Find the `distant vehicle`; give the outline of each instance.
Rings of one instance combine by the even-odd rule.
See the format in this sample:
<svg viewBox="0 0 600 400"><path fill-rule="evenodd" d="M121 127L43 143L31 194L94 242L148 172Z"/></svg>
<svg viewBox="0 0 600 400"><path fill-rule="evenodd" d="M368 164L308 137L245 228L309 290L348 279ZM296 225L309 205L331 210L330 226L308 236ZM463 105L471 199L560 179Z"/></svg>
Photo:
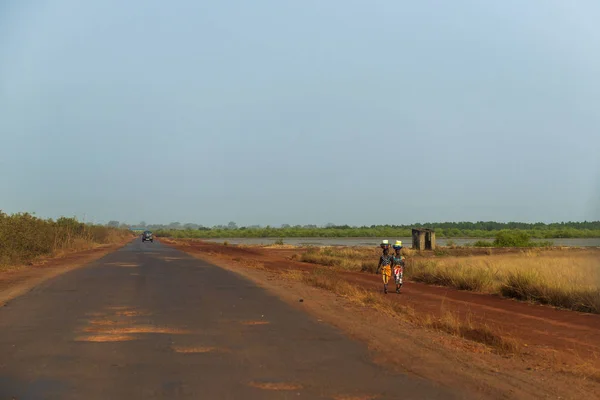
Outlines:
<svg viewBox="0 0 600 400"><path fill-rule="evenodd" d="M148 231L144 231L142 234L142 242L148 241L153 242L153 236L152 232Z"/></svg>

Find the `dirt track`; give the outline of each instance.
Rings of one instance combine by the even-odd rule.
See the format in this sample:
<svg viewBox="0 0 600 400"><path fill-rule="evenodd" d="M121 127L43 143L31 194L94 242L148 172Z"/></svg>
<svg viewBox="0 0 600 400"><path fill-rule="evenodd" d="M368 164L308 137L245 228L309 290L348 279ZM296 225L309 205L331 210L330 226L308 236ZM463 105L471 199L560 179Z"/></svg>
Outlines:
<svg viewBox="0 0 600 400"><path fill-rule="evenodd" d="M390 299L413 306L420 314L425 312L439 316L448 311L458 314L461 318L483 323L504 336L513 338L520 342L527 352L534 352L538 355L547 356L551 361L569 365L585 363L600 369L600 315L588 314L556 309L551 307L526 303L491 295L480 294L411 282L407 282L404 286L402 294L387 294ZM262 263L265 268L273 270L290 269L311 271L316 267L310 264L294 261L289 258L299 250L290 249L248 248L193 241L174 245L183 250L222 256L238 261ZM339 277L369 290L381 291L380 276L365 273L340 272Z"/></svg>

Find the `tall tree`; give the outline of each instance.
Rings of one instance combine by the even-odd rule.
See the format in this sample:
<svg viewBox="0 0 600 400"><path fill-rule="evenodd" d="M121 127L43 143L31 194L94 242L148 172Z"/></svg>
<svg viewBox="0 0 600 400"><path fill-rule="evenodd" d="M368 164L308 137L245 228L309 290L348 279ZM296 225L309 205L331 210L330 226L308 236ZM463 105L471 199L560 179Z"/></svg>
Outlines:
<svg viewBox="0 0 600 400"><path fill-rule="evenodd" d="M228 223L227 228L231 230L235 230L239 228L238 227L236 223L232 221Z"/></svg>

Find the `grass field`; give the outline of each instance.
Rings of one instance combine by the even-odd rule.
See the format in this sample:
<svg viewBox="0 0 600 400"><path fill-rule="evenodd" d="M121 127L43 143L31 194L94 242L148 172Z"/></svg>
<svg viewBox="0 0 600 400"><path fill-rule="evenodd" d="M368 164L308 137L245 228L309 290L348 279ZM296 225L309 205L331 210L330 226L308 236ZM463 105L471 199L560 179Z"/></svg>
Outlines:
<svg viewBox="0 0 600 400"><path fill-rule="evenodd" d="M49 256L58 255L74 251L88 249L101 244L118 243L133 235L129 230L120 229L94 225L87 225L79 222L73 218L60 218L56 221L41 219L29 214L16 214L10 215L0 212L0 266L17 265L28 263L41 256Z"/></svg>
<svg viewBox="0 0 600 400"><path fill-rule="evenodd" d="M407 273L411 280L426 283L453 287L457 289L499 294L508 297L551 305L584 312L600 313L600 252L591 250L527 250L514 254L506 254L490 256L460 257L451 257L436 259L414 259Z"/></svg>
<svg viewBox="0 0 600 400"><path fill-rule="evenodd" d="M440 249L437 255L424 256L408 249L402 249L408 260L404 276L413 281L465 290L503 295L507 297L546 304L583 312L600 313L600 251L593 249L588 250L572 249L545 249L535 248L511 252L487 255L469 255L453 256ZM302 261L344 270L370 272L375 272L380 252L377 248L311 248L297 256Z"/></svg>

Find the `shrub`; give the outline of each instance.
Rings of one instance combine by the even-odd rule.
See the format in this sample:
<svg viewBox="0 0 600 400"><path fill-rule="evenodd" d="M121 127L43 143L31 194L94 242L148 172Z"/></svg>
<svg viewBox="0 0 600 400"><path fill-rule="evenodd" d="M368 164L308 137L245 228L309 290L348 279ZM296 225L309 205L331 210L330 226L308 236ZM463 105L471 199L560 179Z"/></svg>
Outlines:
<svg viewBox="0 0 600 400"><path fill-rule="evenodd" d="M494 242L494 246L499 247L533 247L530 235L525 232L521 231L511 231L505 230L497 233Z"/></svg>
<svg viewBox="0 0 600 400"><path fill-rule="evenodd" d="M484 240L479 240L471 245L475 247L547 247L552 246L552 241L533 241L528 233L524 231L514 230L504 230L497 233L494 241L492 242Z"/></svg>
<svg viewBox="0 0 600 400"><path fill-rule="evenodd" d="M73 218L60 218L54 221L50 219L44 220L27 213L21 213L9 215L0 211L0 265L12 265L28 263L37 257L72 250L79 250L99 244L115 243L133 235L130 231L102 226L94 226L86 225Z"/></svg>

